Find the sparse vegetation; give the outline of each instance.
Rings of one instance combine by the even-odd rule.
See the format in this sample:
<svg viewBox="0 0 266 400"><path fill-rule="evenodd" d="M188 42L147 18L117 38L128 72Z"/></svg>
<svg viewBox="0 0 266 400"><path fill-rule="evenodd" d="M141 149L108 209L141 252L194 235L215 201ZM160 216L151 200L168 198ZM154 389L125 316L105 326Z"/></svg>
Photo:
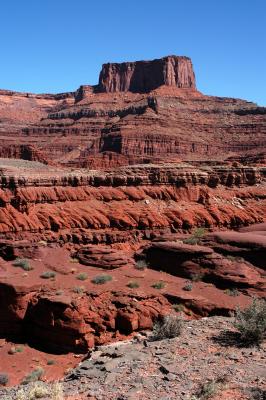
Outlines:
<svg viewBox="0 0 266 400"><path fill-rule="evenodd" d="M230 289L226 289L225 292L226 294L230 296L235 297L239 296L239 291L235 288L228 288Z"/></svg>
<svg viewBox="0 0 266 400"><path fill-rule="evenodd" d="M23 346L13 346L8 350L8 354L12 355L14 354L23 352L24 348Z"/></svg>
<svg viewBox="0 0 266 400"><path fill-rule="evenodd" d="M95 277L91 280L92 283L97 284L103 284L107 282L112 280L112 276L108 275L99 275Z"/></svg>
<svg viewBox="0 0 266 400"><path fill-rule="evenodd" d="M158 320L154 323L153 330L150 338L152 341L161 340L168 338L173 338L178 336L181 334L183 326L183 320L181 319L177 316L173 314L169 314Z"/></svg>
<svg viewBox="0 0 266 400"><path fill-rule="evenodd" d="M60 382L56 382L52 385L51 392L51 399L54 400L62 400L64 399L63 392L63 387L61 383Z"/></svg>
<svg viewBox="0 0 266 400"><path fill-rule="evenodd" d="M223 376L209 381L201 385L197 393L194 397L195 400L206 400L210 399L215 396L218 392L224 388L226 383L226 378L227 377Z"/></svg>
<svg viewBox="0 0 266 400"><path fill-rule="evenodd" d="M261 299L261 300L254 298L251 304L247 308L243 309L237 308L235 314L235 319L233 325L238 331L240 335L242 342L246 344L258 344L263 341L266 335L266 301Z"/></svg>
<svg viewBox="0 0 266 400"><path fill-rule="evenodd" d="M201 239L205 236L206 232L206 229L202 227L195 229L192 234L189 238L183 240L183 243L188 244L195 245L199 243Z"/></svg>
<svg viewBox="0 0 266 400"><path fill-rule="evenodd" d="M194 282L198 282L202 280L204 276L204 273L198 272L200 273L195 273L191 275L191 281Z"/></svg>
<svg viewBox="0 0 266 400"><path fill-rule="evenodd" d="M85 289L83 286L76 286L78 287L74 287L73 290L74 293L80 294L84 293Z"/></svg>
<svg viewBox="0 0 266 400"><path fill-rule="evenodd" d="M81 273L79 274L75 277L79 280L83 281L87 280L88 276L88 274L86 273Z"/></svg>
<svg viewBox="0 0 266 400"><path fill-rule="evenodd" d="M79 263L79 259L75 258L70 258L69 262L70 261L72 263Z"/></svg>
<svg viewBox="0 0 266 400"><path fill-rule="evenodd" d="M236 262L241 262L245 261L242 257L229 255L226 255L226 258L231 261Z"/></svg>
<svg viewBox="0 0 266 400"><path fill-rule="evenodd" d="M163 289L166 285L166 283L162 281L158 281L160 282L156 282L150 286L153 288L158 289Z"/></svg>
<svg viewBox="0 0 266 400"><path fill-rule="evenodd" d="M8 374L4 373L0 373L0 384L1 386L5 386L8 382L9 381L9 377Z"/></svg>
<svg viewBox="0 0 266 400"><path fill-rule="evenodd" d="M52 365L56 364L55 360L51 359L50 359L48 360L47 361L47 365Z"/></svg>
<svg viewBox="0 0 266 400"><path fill-rule="evenodd" d="M13 262L13 266L15 267L19 267L26 271L34 270L33 269L33 267L32 267L27 259L19 258L18 258Z"/></svg>
<svg viewBox="0 0 266 400"><path fill-rule="evenodd" d="M39 276L43 279L48 279L55 278L56 274L54 271L47 271L45 272L44 272Z"/></svg>
<svg viewBox="0 0 266 400"><path fill-rule="evenodd" d="M135 268L138 270L145 270L148 266L146 260L142 259L140 259L136 261Z"/></svg>
<svg viewBox="0 0 266 400"><path fill-rule="evenodd" d="M36 382L31 388L28 394L28 396L29 400L33 400L43 398L49 396L49 391L47 387L42 383L38 382Z"/></svg>
<svg viewBox="0 0 266 400"><path fill-rule="evenodd" d="M192 282L187 282L183 288L183 290L187 291L191 291L193 289L193 285Z"/></svg>
<svg viewBox="0 0 266 400"><path fill-rule="evenodd" d="M172 307L174 311L179 312L183 312L185 307L184 306L183 304L173 304Z"/></svg>
<svg viewBox="0 0 266 400"><path fill-rule="evenodd" d="M139 288L139 283L136 281L132 281L128 283L127 286L128 287L133 289L134 288Z"/></svg>
<svg viewBox="0 0 266 400"><path fill-rule="evenodd" d="M43 375L44 371L41 367L38 367L31 372L23 379L22 384L26 384L32 382L34 382L40 380L41 376Z"/></svg>

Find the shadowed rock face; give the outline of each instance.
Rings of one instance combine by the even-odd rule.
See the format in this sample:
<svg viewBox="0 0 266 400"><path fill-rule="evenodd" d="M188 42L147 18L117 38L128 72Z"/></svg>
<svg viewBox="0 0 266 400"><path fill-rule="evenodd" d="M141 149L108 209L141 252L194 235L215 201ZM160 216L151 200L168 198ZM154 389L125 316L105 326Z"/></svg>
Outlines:
<svg viewBox="0 0 266 400"><path fill-rule="evenodd" d="M150 61L143 61L120 63L112 63L104 64L101 71L99 79L99 91L108 92L127 92L127 91L144 93L155 89L162 85L171 86L175 86L179 88L196 88L195 81L195 77L191 60L187 57L169 56L163 58Z"/></svg>

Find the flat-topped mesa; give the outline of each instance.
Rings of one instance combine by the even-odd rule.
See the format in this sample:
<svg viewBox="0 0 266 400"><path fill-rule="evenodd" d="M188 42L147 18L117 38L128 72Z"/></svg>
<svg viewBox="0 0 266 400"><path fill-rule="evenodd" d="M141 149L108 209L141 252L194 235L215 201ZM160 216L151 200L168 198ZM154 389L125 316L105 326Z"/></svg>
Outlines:
<svg viewBox="0 0 266 400"><path fill-rule="evenodd" d="M98 90L101 92L128 92L126 91L145 93L155 89L163 85L174 86L180 88L189 88L196 89L195 76L192 63L190 58L182 56L168 56L163 58L150 61L142 61L119 63L113 63L103 64L99 79L99 83Z"/></svg>

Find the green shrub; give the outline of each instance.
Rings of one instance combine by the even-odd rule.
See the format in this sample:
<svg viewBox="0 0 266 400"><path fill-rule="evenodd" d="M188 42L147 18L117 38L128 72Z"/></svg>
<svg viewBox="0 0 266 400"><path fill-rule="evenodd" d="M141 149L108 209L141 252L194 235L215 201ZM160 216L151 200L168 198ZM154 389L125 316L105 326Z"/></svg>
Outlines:
<svg viewBox="0 0 266 400"><path fill-rule="evenodd" d="M75 277L79 280L84 281L88 278L88 274L86 273L81 273L79 274Z"/></svg>
<svg viewBox="0 0 266 400"><path fill-rule="evenodd" d="M242 342L246 344L258 344L263 341L266 335L266 301L264 300L253 299L252 303L248 307L244 309L237 308L235 314L235 319L232 325L239 331Z"/></svg>
<svg viewBox="0 0 266 400"><path fill-rule="evenodd" d="M166 285L166 283L162 281L158 281L160 282L156 282L150 286L153 288L158 289L163 289Z"/></svg>
<svg viewBox="0 0 266 400"><path fill-rule="evenodd" d="M173 310L175 310L177 312L183 312L185 307L184 306L183 304L173 304L172 306Z"/></svg>
<svg viewBox="0 0 266 400"><path fill-rule="evenodd" d="M168 338L173 338L178 336L181 334L183 327L183 322L180 318L175 315L169 314L158 320L154 323L153 330L150 338L152 341L165 339Z"/></svg>
<svg viewBox="0 0 266 400"><path fill-rule="evenodd" d="M47 365L52 365L56 364L55 360L49 359L51 360L47 360Z"/></svg>
<svg viewBox="0 0 266 400"><path fill-rule="evenodd" d="M215 396L220 391L224 389L227 381L227 377L226 376L222 376L215 379L213 379L201 385L196 395L195 399L202 400L206 400L210 399Z"/></svg>
<svg viewBox="0 0 266 400"><path fill-rule="evenodd" d="M193 285L192 282L190 282L186 283L186 284L183 288L183 290L187 291L191 291L193 289Z"/></svg>
<svg viewBox="0 0 266 400"><path fill-rule="evenodd" d="M85 289L83 286L76 286L78 287L74 287L73 290L74 293L80 294L84 293Z"/></svg>
<svg viewBox="0 0 266 400"><path fill-rule="evenodd" d="M13 266L15 267L19 267L26 271L29 271L33 269L33 267L32 267L27 259L19 258L18 258L13 262Z"/></svg>
<svg viewBox="0 0 266 400"><path fill-rule="evenodd" d="M206 229L202 227L201 228L197 228L193 231L192 235L188 238L183 240L183 243L188 244L195 245L199 243L201 239L205 236L206 232Z"/></svg>
<svg viewBox="0 0 266 400"><path fill-rule="evenodd" d="M230 296L235 297L239 296L239 291L235 288L228 288L230 289L226 289L225 292L226 294Z"/></svg>
<svg viewBox="0 0 266 400"><path fill-rule="evenodd" d="M112 276L108 275L99 275L95 277L94 277L91 282L95 284L103 284L107 282L112 280Z"/></svg>
<svg viewBox="0 0 266 400"><path fill-rule="evenodd" d="M56 273L52 271L47 271L45 272L44 272L39 276L43 279L47 279L54 278L56 275Z"/></svg>
<svg viewBox="0 0 266 400"><path fill-rule="evenodd" d="M135 265L135 269L140 270L145 270L147 268L147 264L146 260L142 259L138 260L137 260Z"/></svg>
<svg viewBox="0 0 266 400"><path fill-rule="evenodd" d="M191 275L191 281L194 282L198 282L202 280L204 276L204 273L195 273Z"/></svg>
<svg viewBox="0 0 266 400"><path fill-rule="evenodd" d="M128 283L127 286L128 287L133 289L134 288L139 288L139 283L136 281L132 281Z"/></svg>
<svg viewBox="0 0 266 400"><path fill-rule="evenodd" d="M9 381L9 377L8 374L4 373L0 373L0 384L1 386L5 386L8 382Z"/></svg>
<svg viewBox="0 0 266 400"><path fill-rule="evenodd" d="M23 346L13 346L8 350L8 354L12 355L14 354L23 352L24 348Z"/></svg>
<svg viewBox="0 0 266 400"><path fill-rule="evenodd" d="M183 243L187 244L194 245L198 244L199 240L199 239L194 237L190 237L190 238L185 239L184 238Z"/></svg>
<svg viewBox="0 0 266 400"><path fill-rule="evenodd" d="M34 382L40 380L41 376L43 375L44 371L41 367L38 367L35 369L27 375L26 376L23 380L22 383L25 384L32 382Z"/></svg>

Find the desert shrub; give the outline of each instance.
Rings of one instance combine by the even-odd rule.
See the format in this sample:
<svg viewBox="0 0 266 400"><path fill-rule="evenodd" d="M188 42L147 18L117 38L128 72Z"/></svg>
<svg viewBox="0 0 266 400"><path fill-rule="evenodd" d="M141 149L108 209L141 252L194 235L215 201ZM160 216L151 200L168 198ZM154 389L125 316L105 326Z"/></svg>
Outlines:
<svg viewBox="0 0 266 400"><path fill-rule="evenodd" d="M183 288L183 290L187 291L191 291L193 289L193 285L192 282L187 282Z"/></svg>
<svg viewBox="0 0 266 400"><path fill-rule="evenodd" d="M95 284L103 284L107 282L112 280L112 276L108 275L99 275L95 277L94 277L91 282Z"/></svg>
<svg viewBox="0 0 266 400"><path fill-rule="evenodd" d="M215 379L209 381L200 385L198 392L196 394L195 399L202 400L206 400L210 399L216 395L220 390L224 389L227 381L227 377L226 376L222 376Z"/></svg>
<svg viewBox="0 0 266 400"><path fill-rule="evenodd" d="M73 290L74 293L80 294L84 293L85 289L83 286L76 286L78 287L74 287Z"/></svg>
<svg viewBox="0 0 266 400"><path fill-rule="evenodd" d="M79 259L75 258L70 258L69 262L70 261L72 263L79 263Z"/></svg>
<svg viewBox="0 0 266 400"><path fill-rule="evenodd" d="M47 361L47 365L53 365L57 362L54 361L56 360L50 359L48 360Z"/></svg>
<svg viewBox="0 0 266 400"><path fill-rule="evenodd" d="M173 304L172 306L173 310L175 310L177 312L183 312L184 310L184 305L182 304Z"/></svg>
<svg viewBox="0 0 266 400"><path fill-rule="evenodd" d="M142 259L140 259L136 261L135 268L138 270L143 270L147 268L147 264L146 260Z"/></svg>
<svg viewBox="0 0 266 400"><path fill-rule="evenodd" d="M243 257L230 255L226 255L226 258L231 261L236 262L241 262L245 261Z"/></svg>
<svg viewBox="0 0 266 400"><path fill-rule="evenodd" d="M230 296L235 297L239 296L239 291L235 288L228 288L230 289L226 289L225 292L226 294Z"/></svg>
<svg viewBox="0 0 266 400"><path fill-rule="evenodd" d="M198 244L199 239L192 236L193 237L188 238L183 240L183 243L187 244L194 245Z"/></svg>
<svg viewBox="0 0 266 400"><path fill-rule="evenodd" d="M23 352L24 349L23 346L13 346L8 350L8 354L12 355L14 354Z"/></svg>
<svg viewBox="0 0 266 400"><path fill-rule="evenodd" d="M175 315L171 314L169 314L158 320L154 323L153 330L151 335L151 339L152 341L165 339L168 338L173 338L178 336L181 334L183 326L183 322L180 318Z"/></svg>
<svg viewBox="0 0 266 400"><path fill-rule="evenodd" d="M38 367L31 372L23 379L22 384L26 384L32 382L38 381L41 377L43 375L44 371L41 367Z"/></svg>
<svg viewBox="0 0 266 400"><path fill-rule="evenodd" d="M18 258L13 262L13 266L15 267L19 267L26 271L29 271L33 269L33 267L32 267L27 259L19 258Z"/></svg>
<svg viewBox="0 0 266 400"><path fill-rule="evenodd" d="M195 245L199 243L202 238L203 238L206 233L206 229L202 227L195 229L192 234L189 238L183 240L183 243L188 244Z"/></svg>
<svg viewBox="0 0 266 400"><path fill-rule="evenodd" d="M204 276L204 273L195 273L191 275L191 281L194 282L198 282L202 280Z"/></svg>
<svg viewBox="0 0 266 400"><path fill-rule="evenodd" d="M79 280L83 281L87 279L88 278L88 274L86 273L81 273L79 274L75 277Z"/></svg>
<svg viewBox="0 0 266 400"><path fill-rule="evenodd" d="M54 278L56 275L56 273L52 271L47 271L45 272L44 272L39 276L43 279L47 279Z"/></svg>
<svg viewBox="0 0 266 400"><path fill-rule="evenodd" d="M162 281L158 281L160 282L156 282L150 286L153 288L158 289L163 289L166 285L166 283Z"/></svg>
<svg viewBox="0 0 266 400"><path fill-rule="evenodd" d="M258 344L265 338L266 334L266 300L260 300L255 298L252 302L247 308L243 309L237 308L235 314L235 319L233 323L234 327L238 330L242 341L246 344Z"/></svg>
<svg viewBox="0 0 266 400"><path fill-rule="evenodd" d="M54 400L64 400L63 389L62 383L58 382L56 382L52 385L51 390L51 399Z"/></svg>
<svg viewBox="0 0 266 400"><path fill-rule="evenodd" d="M0 373L0 385L4 386L8 383L9 379L9 378L8 374L4 373Z"/></svg>
<svg viewBox="0 0 266 400"><path fill-rule="evenodd" d="M48 387L47 389L43 383L42 385L39 381L38 383L36 382L30 389L29 393L28 394L28 398L29 400L33 400L43 398L49 396L49 392Z"/></svg>
<svg viewBox="0 0 266 400"><path fill-rule="evenodd" d="M136 281L132 281L128 283L127 286L128 287L133 289L134 288L139 288L139 283Z"/></svg>

